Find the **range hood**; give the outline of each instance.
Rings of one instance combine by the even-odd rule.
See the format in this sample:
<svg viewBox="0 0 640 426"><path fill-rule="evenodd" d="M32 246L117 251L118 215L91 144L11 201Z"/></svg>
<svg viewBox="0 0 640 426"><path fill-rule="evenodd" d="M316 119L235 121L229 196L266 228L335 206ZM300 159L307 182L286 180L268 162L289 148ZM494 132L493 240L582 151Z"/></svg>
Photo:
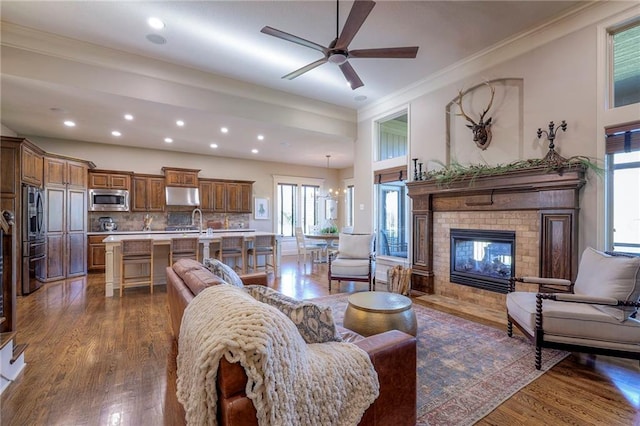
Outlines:
<svg viewBox="0 0 640 426"><path fill-rule="evenodd" d="M166 196L166 206L200 206L199 192L199 188L187 187L172 187L168 186L165 188Z"/></svg>

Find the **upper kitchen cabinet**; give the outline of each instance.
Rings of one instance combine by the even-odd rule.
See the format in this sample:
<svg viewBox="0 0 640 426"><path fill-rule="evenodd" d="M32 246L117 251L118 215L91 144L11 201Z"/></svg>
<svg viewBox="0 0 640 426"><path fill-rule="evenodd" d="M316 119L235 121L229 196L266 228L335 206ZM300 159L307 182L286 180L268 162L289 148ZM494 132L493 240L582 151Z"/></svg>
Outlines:
<svg viewBox="0 0 640 426"><path fill-rule="evenodd" d="M165 210L165 176L133 174L133 179L131 199L131 211L156 212L161 212Z"/></svg>
<svg viewBox="0 0 640 426"><path fill-rule="evenodd" d="M209 179L199 179L200 209L204 212L213 212L215 206L214 202L213 189L214 181Z"/></svg>
<svg viewBox="0 0 640 426"><path fill-rule="evenodd" d="M227 183L227 212L247 213L251 213L252 183L240 182L235 183Z"/></svg>
<svg viewBox="0 0 640 426"><path fill-rule="evenodd" d="M210 179L201 179L199 184L201 201L200 206L201 210L205 212L226 213L251 213L252 189L253 182L249 181L229 181Z"/></svg>
<svg viewBox="0 0 640 426"><path fill-rule="evenodd" d="M200 170L177 168L162 167L162 170L164 174L166 186L193 187L198 187L198 174Z"/></svg>
<svg viewBox="0 0 640 426"><path fill-rule="evenodd" d="M21 181L38 187L43 187L43 165L44 151L26 141L21 145L21 161L22 165L21 170Z"/></svg>
<svg viewBox="0 0 640 426"><path fill-rule="evenodd" d="M2 161L2 182L6 182L9 185L16 185L17 190L13 188L9 190L2 188L2 193L9 193L13 194L18 192L21 183L32 185L41 188L43 185L43 163L44 151L25 138L7 137L3 136L1 140L2 142L2 151L4 158L0 157Z"/></svg>
<svg viewBox="0 0 640 426"><path fill-rule="evenodd" d="M44 160L44 174L45 186L82 189L87 189L88 173L88 164L85 162L62 157L51 157L47 155Z"/></svg>
<svg viewBox="0 0 640 426"><path fill-rule="evenodd" d="M132 172L126 172L103 170L96 170L98 169L89 171L89 188L94 189L106 189L131 190L131 178Z"/></svg>

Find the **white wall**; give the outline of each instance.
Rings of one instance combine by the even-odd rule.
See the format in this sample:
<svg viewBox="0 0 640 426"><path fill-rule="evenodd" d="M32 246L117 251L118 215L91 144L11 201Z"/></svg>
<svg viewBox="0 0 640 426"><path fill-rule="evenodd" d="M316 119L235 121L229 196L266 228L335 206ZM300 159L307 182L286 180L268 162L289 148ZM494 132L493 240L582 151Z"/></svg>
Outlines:
<svg viewBox="0 0 640 426"><path fill-rule="evenodd" d="M547 27L518 42L519 54L513 54L514 46L508 44L487 54L461 64L411 90L404 92L359 112L358 133L354 168L357 188L371 188L371 154L373 121L378 117L408 102L410 109L411 158L417 158L426 163L432 160L446 161L446 124L445 107L460 91L482 82L499 78L523 78L522 106L523 110L522 134L523 138L522 159L543 158L549 148L546 140L539 141L535 133L539 127L546 129L550 121L558 123L565 119L569 125L566 133L560 132L556 140L556 150L566 158L579 155L595 159L604 140L602 133L597 127L597 22L634 5L629 3L618 2L614 4L599 4L586 9L577 15ZM589 171L587 185L583 188L579 221L580 228L579 239L580 251L587 245L596 247L604 225L599 222L597 201L601 178ZM481 155L490 160L492 151L498 152L508 144L517 143L513 138L498 138L494 137L490 146ZM361 229L372 229L372 213L369 207L362 211L356 208L356 221ZM371 206L372 190L366 191L360 190L356 195L356 202ZM478 150L468 131L469 150ZM494 115L494 120L500 120L500 115ZM454 81L450 76L459 76Z"/></svg>
<svg viewBox="0 0 640 426"><path fill-rule="evenodd" d="M5 136L16 137L17 135L17 133L12 130L4 125L5 124L0 123L0 135Z"/></svg>

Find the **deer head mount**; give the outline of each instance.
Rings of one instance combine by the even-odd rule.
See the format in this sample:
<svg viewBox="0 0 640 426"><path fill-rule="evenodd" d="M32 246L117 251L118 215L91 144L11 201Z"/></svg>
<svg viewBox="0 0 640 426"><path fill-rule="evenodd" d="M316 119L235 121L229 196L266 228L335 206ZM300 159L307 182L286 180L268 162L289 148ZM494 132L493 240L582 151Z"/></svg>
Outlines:
<svg viewBox="0 0 640 426"><path fill-rule="evenodd" d="M486 150L490 143L492 138L491 128L492 122L492 117L489 117L485 122L484 118L490 108L491 108L495 93L495 88L488 83L484 83L490 88L491 94L491 98L488 105L481 114L478 122L475 121L464 112L462 102L463 94L460 90L457 100L453 102L460 108L460 113L456 115L465 117L466 120L472 124L466 126L473 131L473 139L479 149Z"/></svg>

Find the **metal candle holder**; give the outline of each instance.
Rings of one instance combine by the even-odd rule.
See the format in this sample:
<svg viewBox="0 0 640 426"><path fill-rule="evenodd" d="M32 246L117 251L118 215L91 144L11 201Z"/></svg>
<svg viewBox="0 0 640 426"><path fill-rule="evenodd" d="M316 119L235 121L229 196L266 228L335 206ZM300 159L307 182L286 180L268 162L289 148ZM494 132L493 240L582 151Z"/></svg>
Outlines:
<svg viewBox="0 0 640 426"><path fill-rule="evenodd" d="M549 143L549 150L545 157L544 156L544 161L554 166L559 167L566 163L566 159L558 154L555 150L555 146L554 141L557 135L557 131L561 129L564 132L566 132L567 124L565 120L562 120L560 126L556 129L554 122L551 120L548 126L548 131L538 128L537 133L538 140L542 137L542 134L545 134Z"/></svg>

